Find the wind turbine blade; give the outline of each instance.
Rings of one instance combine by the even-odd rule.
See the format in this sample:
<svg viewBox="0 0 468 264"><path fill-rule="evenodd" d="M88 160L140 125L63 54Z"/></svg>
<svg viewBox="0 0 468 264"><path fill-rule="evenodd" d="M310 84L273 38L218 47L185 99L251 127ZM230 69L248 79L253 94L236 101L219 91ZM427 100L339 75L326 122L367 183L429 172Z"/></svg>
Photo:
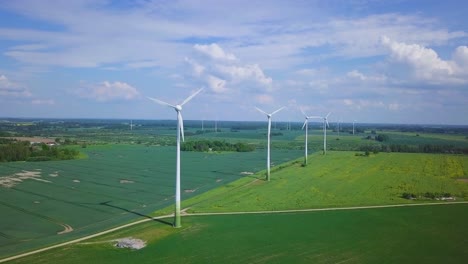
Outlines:
<svg viewBox="0 0 468 264"><path fill-rule="evenodd" d="M193 96L194 97L202 91L203 91L203 88L200 88L199 90L194 93L186 99L179 105L182 106L187 103L188 103L188 101L192 100Z"/></svg>
<svg viewBox="0 0 468 264"><path fill-rule="evenodd" d="M184 131L183 120L182 115L179 110L178 115L178 120L180 128L180 130L181 131L177 132L181 134L181 138L184 143Z"/></svg>
<svg viewBox="0 0 468 264"><path fill-rule="evenodd" d="M301 107L300 110L301 112L306 118L307 116L303 109Z"/></svg>
<svg viewBox="0 0 468 264"><path fill-rule="evenodd" d="M326 116L327 119L331 113L330 111Z"/></svg>
<svg viewBox="0 0 468 264"><path fill-rule="evenodd" d="M308 121L307 119L306 119L302 127L302 129L304 129Z"/></svg>
<svg viewBox="0 0 468 264"><path fill-rule="evenodd" d="M182 106L188 102L194 97L198 94L204 89L202 88L200 89L190 96L183 101L180 105Z"/></svg>
<svg viewBox="0 0 468 264"><path fill-rule="evenodd" d="M316 116L310 116L306 117L310 119L311 118L317 118L321 119L324 117Z"/></svg>
<svg viewBox="0 0 468 264"><path fill-rule="evenodd" d="M147 98L159 104L164 106L168 106L173 108L177 108L175 106L160 100L154 98L148 97Z"/></svg>
<svg viewBox="0 0 468 264"><path fill-rule="evenodd" d="M273 115L284 109L285 107L284 106L278 109L272 113L270 114Z"/></svg>
<svg viewBox="0 0 468 264"><path fill-rule="evenodd" d="M269 114L259 108L257 107L255 107L258 111L266 115L267 115Z"/></svg>
<svg viewBox="0 0 468 264"><path fill-rule="evenodd" d="M326 122L327 127L329 127L329 123L327 119L325 119L325 124Z"/></svg>

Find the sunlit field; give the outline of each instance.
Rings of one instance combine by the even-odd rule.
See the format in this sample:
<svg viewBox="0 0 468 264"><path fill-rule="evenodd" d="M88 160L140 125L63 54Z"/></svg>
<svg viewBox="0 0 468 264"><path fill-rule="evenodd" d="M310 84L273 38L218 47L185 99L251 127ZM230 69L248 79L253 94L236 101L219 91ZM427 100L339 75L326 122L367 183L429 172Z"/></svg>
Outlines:
<svg viewBox="0 0 468 264"><path fill-rule="evenodd" d="M84 150L88 157L87 159L51 162L24 162L0 163L0 175L2 182L0 197L0 209L3 215L9 215L0 219L0 255L4 256L81 236L118 225L149 214L174 203L175 147L156 147L116 145L105 146L90 146ZM244 153L206 153L184 152L182 156L183 160L182 198L185 199L243 177L242 172L255 172L264 168L265 158L262 151ZM278 150L273 157L273 162L282 163L300 156L301 152L292 150Z"/></svg>

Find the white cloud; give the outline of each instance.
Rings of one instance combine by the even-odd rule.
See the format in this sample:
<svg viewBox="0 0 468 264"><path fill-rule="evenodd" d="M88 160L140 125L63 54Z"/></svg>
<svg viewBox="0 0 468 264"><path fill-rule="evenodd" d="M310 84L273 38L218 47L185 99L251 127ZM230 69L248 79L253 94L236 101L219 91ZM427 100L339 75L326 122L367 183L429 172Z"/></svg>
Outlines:
<svg viewBox="0 0 468 264"><path fill-rule="evenodd" d="M256 95L255 98L256 102L260 104L267 104L265 105L272 104L274 102L274 98L269 94L258 94L260 95Z"/></svg>
<svg viewBox="0 0 468 264"><path fill-rule="evenodd" d="M208 86L212 92L219 95L224 94L232 95L241 93L262 93L266 91L271 91L273 80L265 74L258 64L243 64L240 60L236 59L234 55L226 52L218 44L202 45L197 45L193 46L195 53L193 58L186 58L185 61L190 67L192 75L196 81ZM200 54L204 56L208 54L214 60L208 60L196 56Z"/></svg>
<svg viewBox="0 0 468 264"><path fill-rule="evenodd" d="M77 94L81 97L95 100L100 102L104 102L118 100L131 100L137 98L140 94L137 89L128 84L124 82L112 82L105 81L98 84L89 85L85 83L79 90L78 88Z"/></svg>
<svg viewBox="0 0 468 264"><path fill-rule="evenodd" d="M216 93L224 93L228 91L228 89L224 86L226 85L226 81L224 80L211 75L209 75L205 78L207 78L207 82L212 91Z"/></svg>
<svg viewBox="0 0 468 264"><path fill-rule="evenodd" d="M199 64L195 61L189 58L185 58L185 60L191 67L193 74L198 77L202 75L206 68Z"/></svg>
<svg viewBox="0 0 468 264"><path fill-rule="evenodd" d="M10 81L5 75L0 75L0 94L1 96L10 97L15 97L19 98L24 97L28 97L32 96L31 92L26 88L20 85Z"/></svg>
<svg viewBox="0 0 468 264"><path fill-rule="evenodd" d="M209 45L200 45L198 44L194 45L194 49L199 52L215 60L219 60L234 61L236 60L236 58L233 54L225 52L220 46L215 43L213 43Z"/></svg>
<svg viewBox="0 0 468 264"><path fill-rule="evenodd" d="M434 50L417 44L408 44L401 42L394 41L385 36L382 39L382 44L390 51L390 61L408 67L410 77L417 81L423 81L432 84L457 84L468 83L468 71L461 66L457 65L457 61L442 60ZM464 63L465 58L464 47L458 47L454 56L459 63Z"/></svg>
<svg viewBox="0 0 468 264"><path fill-rule="evenodd" d="M343 104L352 109L358 110L362 110L368 108L385 108L386 106L384 102L379 100L377 100L355 99L348 98L342 100Z"/></svg>
<svg viewBox="0 0 468 264"><path fill-rule="evenodd" d="M457 47L453 56L454 61L463 69L460 69L466 72L464 73L468 73L468 47L466 46L460 46L458 47Z"/></svg>
<svg viewBox="0 0 468 264"><path fill-rule="evenodd" d="M354 70L347 73L346 76L352 79L356 79L360 81L367 82L383 82L387 80L386 76L382 75L378 75L372 76L366 75L357 70Z"/></svg>
<svg viewBox="0 0 468 264"><path fill-rule="evenodd" d="M249 65L238 66L232 65L218 65L214 66L221 74L229 76L234 83L238 83L244 81L251 81L256 82L262 85L268 86L272 84L272 78L265 76L264 72L257 64Z"/></svg>

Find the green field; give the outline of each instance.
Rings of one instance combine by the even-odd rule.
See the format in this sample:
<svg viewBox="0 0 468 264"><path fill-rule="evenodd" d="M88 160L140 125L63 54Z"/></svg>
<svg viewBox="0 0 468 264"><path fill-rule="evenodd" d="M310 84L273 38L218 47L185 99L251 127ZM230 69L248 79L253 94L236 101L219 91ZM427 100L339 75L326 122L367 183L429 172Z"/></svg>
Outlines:
<svg viewBox="0 0 468 264"><path fill-rule="evenodd" d="M272 262L327 263L404 263L424 261L430 263L462 263L468 256L466 235L468 230L465 224L468 213L468 204L452 205L430 205L426 206L272 214L247 214L182 217L182 229L175 229L158 221L152 221L87 241L16 260L12 263L46 263L52 259L60 263L151 263L158 261L166 263L247 262L268 263ZM314 154L309 157L309 166L301 166L301 159L274 168L270 182L266 182L262 172L256 175L250 175L188 199L183 200L183 207L190 207L190 213L255 211L393 204L428 203L441 201L424 199L410 200L401 197L403 192L421 193L432 192L437 193L448 192L459 201L467 200L468 188L467 178L468 157L463 155L435 154L381 153L368 157L356 156L354 152L330 152L325 156ZM111 239L135 236L148 242L148 247L138 251L114 248ZM155 215L173 212L172 207L157 211ZM214 154L221 157L229 154Z"/></svg>
<svg viewBox="0 0 468 264"><path fill-rule="evenodd" d="M468 257L467 224L468 204L453 205L331 211L299 213L210 216L192 216L183 218L183 228L175 229L157 222L149 222L95 239L16 260L11 263L146 263L464 263ZM130 236L148 241L148 246L138 251L114 248L112 240Z"/></svg>
<svg viewBox="0 0 468 264"><path fill-rule="evenodd" d="M314 123L309 131L309 165L303 168L304 130L273 130L272 145L272 175L270 183L265 181L266 145L266 123L253 129L235 130L220 128L222 132L200 133L197 127L186 128L186 140L219 140L232 143L241 142L256 145L257 151L244 153L216 153L182 152L182 205L189 213L257 211L441 202L426 198L425 194L449 194L458 201L468 201L468 155L447 154L381 153L364 156L356 156L360 149L388 144L419 145L468 146L466 135L406 132L388 130L356 134L328 132L327 156L320 155L323 145L323 131ZM17 260L21 263L37 262L82 263L125 263L137 261L149 263L158 260L165 263L192 262L236 262L371 263L387 261L391 263L423 261L431 263L458 263L467 256L466 228L461 224L466 218L466 205L460 205L357 210L259 215L191 216L182 218L183 228L176 230L171 227L172 219L142 224L85 242ZM5 217L0 218L0 258L78 238L140 219L173 212L175 163L174 127L164 126L148 129L106 129L96 127L61 130L56 136L88 143L86 148L76 147L86 155L86 159L64 161L0 163L0 210ZM135 236L148 241L149 246L140 251L118 250L108 240L124 236ZM390 136L387 142L365 139L380 133ZM402 198L404 192L416 195L416 200ZM437 248L441 253L426 256L424 252L432 252ZM175 249L186 245L179 257ZM376 233L389 238L380 242ZM71 232L58 234L69 227L74 228ZM14 185L4 186L5 179Z"/></svg>
<svg viewBox="0 0 468 264"><path fill-rule="evenodd" d="M0 210L5 217L0 217L0 256L2 257L87 235L143 217L159 209L172 205L174 201L175 171L175 147L148 147L140 145L106 145L104 146L90 146L83 150L88 155L88 159L47 162L16 162L0 164L0 182L4 183L7 179L13 186L0 185ZM265 168L265 152L260 150L247 153L204 153L186 152L182 153L182 200L243 177L240 172L256 172ZM295 150L277 150L271 159L276 163L282 163L298 157L303 153ZM56 234L66 230L66 226L73 228L72 232Z"/></svg>
<svg viewBox="0 0 468 264"><path fill-rule="evenodd" d="M245 178L185 201L183 205L190 208L192 212L254 211L263 210L278 210L311 208L410 203L415 201L402 198L402 194L406 192L415 194L436 193L449 193L458 200L464 200L468 198L468 184L463 178L468 178L468 156L464 155L400 153L385 153L373 154L369 157L356 156L354 152L336 152L332 151L325 156L318 154L310 155L308 166L302 167L302 162L297 162L284 169L274 172L271 178L271 182L264 181L262 176ZM420 202L431 202L423 198Z"/></svg>

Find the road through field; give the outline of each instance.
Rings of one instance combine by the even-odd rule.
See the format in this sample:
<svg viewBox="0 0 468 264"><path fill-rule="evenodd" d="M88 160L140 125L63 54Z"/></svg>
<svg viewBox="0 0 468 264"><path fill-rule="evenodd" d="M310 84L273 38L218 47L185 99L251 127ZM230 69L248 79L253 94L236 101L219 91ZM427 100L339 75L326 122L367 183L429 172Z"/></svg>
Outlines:
<svg viewBox="0 0 468 264"><path fill-rule="evenodd" d="M184 209L182 216L204 216L227 215L235 215L258 214L271 214L294 213L308 212L327 211L352 210L377 209L384 208L406 207L421 206L434 206L439 205L462 204L468 204L468 201L462 201L460 202L448 202L428 203L406 204L383 205L369 206L341 207L324 208L304 209L287 210L267 211L248 211L228 212L206 213L187 213L186 210L190 208ZM51 246L17 255L2 259L0 259L0 263L2 263L38 253L72 244L93 238L119 230L125 228L147 222L166 218L173 217L173 214L144 219L120 226L104 231L100 232L77 239Z"/></svg>

